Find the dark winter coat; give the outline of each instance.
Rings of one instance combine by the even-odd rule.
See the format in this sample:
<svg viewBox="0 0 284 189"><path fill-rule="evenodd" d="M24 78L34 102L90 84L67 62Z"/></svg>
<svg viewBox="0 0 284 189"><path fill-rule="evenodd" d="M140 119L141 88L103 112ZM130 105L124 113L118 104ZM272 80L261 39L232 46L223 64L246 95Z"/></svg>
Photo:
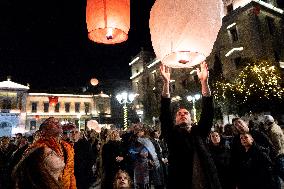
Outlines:
<svg viewBox="0 0 284 189"><path fill-rule="evenodd" d="M107 189L112 188L112 184L114 180L114 177L118 170L120 169L124 170L125 168L125 162L124 160L120 162L116 161L116 157L118 156L125 157L125 148L124 150L121 141L116 141L110 140L102 146L102 159L103 171L104 175L102 187L103 189Z"/></svg>
<svg viewBox="0 0 284 189"><path fill-rule="evenodd" d="M232 177L230 169L230 160L231 160L230 156L231 154L229 146L228 146L224 144L224 140L221 139L221 141L219 145L213 145L213 143L211 141L209 144L209 150L211 154L217 169L220 182L222 186L222 189L230 189L234 188L231 182L232 180L231 176Z"/></svg>
<svg viewBox="0 0 284 189"><path fill-rule="evenodd" d="M236 174L238 188L241 189L277 189L278 187L275 176L273 173L273 166L272 162L269 157L265 151L262 147L257 145L254 143L247 152L243 151L240 155L240 160L236 170L237 176Z"/></svg>
<svg viewBox="0 0 284 189"><path fill-rule="evenodd" d="M236 180L237 176L234 174L238 173L235 171L238 169L241 159L241 155L246 152L241 143L240 136L240 134L236 134L238 135L235 135L232 141L231 158L231 174L233 175L232 178L233 178L232 183L234 185L236 185ZM251 130L249 131L254 140L256 144L262 147L265 152L269 157L273 162L276 156L276 152L271 142L267 136L263 133L261 131L255 130Z"/></svg>
<svg viewBox="0 0 284 189"><path fill-rule="evenodd" d="M270 158L270 159L274 160L276 156L276 151L271 141L267 136L267 135L260 131L251 129L249 132L252 136L254 140L256 143L257 144L265 149ZM234 136L232 143L232 156L231 154L232 159L232 163L235 163L239 158L239 154L243 152L244 150L241 144L240 135L241 134L238 134Z"/></svg>
<svg viewBox="0 0 284 189"><path fill-rule="evenodd" d="M96 154L93 153L90 142L88 141L84 138L81 139L74 143L74 154L75 152L74 159L74 173L76 177L77 188L80 189L88 189L94 180L92 171L92 167L95 163L96 159Z"/></svg>
<svg viewBox="0 0 284 189"><path fill-rule="evenodd" d="M169 164L168 189L175 189L177 188L182 189L217 189L221 188L215 166L210 154L206 146L206 140L211 128L213 120L213 101L212 97L202 97L202 113L198 125L192 127L191 132L189 132L175 125L173 121L170 109L170 98L162 98L161 105L161 114L160 116L162 135L165 139L169 150Z"/></svg>

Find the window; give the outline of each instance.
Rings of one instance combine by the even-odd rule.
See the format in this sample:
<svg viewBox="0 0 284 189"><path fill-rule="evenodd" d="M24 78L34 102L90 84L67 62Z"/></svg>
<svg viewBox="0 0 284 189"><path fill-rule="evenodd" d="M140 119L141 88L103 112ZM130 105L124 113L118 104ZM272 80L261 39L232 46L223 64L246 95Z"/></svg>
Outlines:
<svg viewBox="0 0 284 189"><path fill-rule="evenodd" d="M238 41L238 33L236 27L233 28L229 30L232 41L234 42Z"/></svg>
<svg viewBox="0 0 284 189"><path fill-rule="evenodd" d="M31 122L30 120L30 130L36 130L36 121L32 120Z"/></svg>
<svg viewBox="0 0 284 189"><path fill-rule="evenodd" d="M4 100L3 98L2 105L2 109L7 110L11 109L12 107L12 103L10 99L6 98ZM2 110L1 112L6 112Z"/></svg>
<svg viewBox="0 0 284 189"><path fill-rule="evenodd" d="M147 87L148 87L150 83L150 79L148 75L146 78L146 83Z"/></svg>
<svg viewBox="0 0 284 189"><path fill-rule="evenodd" d="M156 81L157 77L157 72L153 72L152 74L153 78L153 81Z"/></svg>
<svg viewBox="0 0 284 189"><path fill-rule="evenodd" d="M60 107L60 103L57 103L55 106L55 107L54 111L57 112L59 112Z"/></svg>
<svg viewBox="0 0 284 189"><path fill-rule="evenodd" d="M187 87L188 87L189 83L188 79L183 79L182 81L182 85L185 90Z"/></svg>
<svg viewBox="0 0 284 189"><path fill-rule="evenodd" d="M280 61L280 57L278 52L276 51L274 51L274 55L276 62L279 62Z"/></svg>
<svg viewBox="0 0 284 189"><path fill-rule="evenodd" d="M65 103L65 112L68 113L70 112L70 103Z"/></svg>
<svg viewBox="0 0 284 189"><path fill-rule="evenodd" d="M75 105L75 112L80 112L80 102L76 102Z"/></svg>
<svg viewBox="0 0 284 189"><path fill-rule="evenodd" d="M233 10L233 4L229 4L227 7L227 14L231 13Z"/></svg>
<svg viewBox="0 0 284 189"><path fill-rule="evenodd" d="M223 72L223 68L221 60L219 55L215 54L214 58L213 71L209 73L212 73L214 78L215 76L216 78L220 76L222 77Z"/></svg>
<svg viewBox="0 0 284 189"><path fill-rule="evenodd" d="M99 113L104 113L104 105L102 104L98 104L98 107Z"/></svg>
<svg viewBox="0 0 284 189"><path fill-rule="evenodd" d="M170 90L171 93L174 93L176 88L175 83L172 83Z"/></svg>
<svg viewBox="0 0 284 189"><path fill-rule="evenodd" d="M90 103L86 103L86 101L84 104L85 108L85 112L86 114L90 112Z"/></svg>
<svg viewBox="0 0 284 189"><path fill-rule="evenodd" d="M19 108L21 111L23 107L22 102L22 98L23 98L22 94L20 94L17 96L17 100L19 107Z"/></svg>
<svg viewBox="0 0 284 189"><path fill-rule="evenodd" d="M272 35L274 35L275 31L275 26L274 19L270 17L267 16L266 18L267 26L268 24L269 33Z"/></svg>
<svg viewBox="0 0 284 189"><path fill-rule="evenodd" d="M75 121L75 125L78 126L79 126L79 119L76 119Z"/></svg>
<svg viewBox="0 0 284 189"><path fill-rule="evenodd" d="M194 79L195 83L199 83L199 80L198 75L194 75Z"/></svg>
<svg viewBox="0 0 284 189"><path fill-rule="evenodd" d="M32 105L31 106L32 110L30 110L34 113L38 112L37 111L37 103L36 102L32 102Z"/></svg>
<svg viewBox="0 0 284 189"><path fill-rule="evenodd" d="M241 57L237 57L233 59L234 65L235 63L236 68L239 68L241 64Z"/></svg>
<svg viewBox="0 0 284 189"><path fill-rule="evenodd" d="M44 112L49 112L49 104L50 103L46 102L44 104Z"/></svg>
<svg viewBox="0 0 284 189"><path fill-rule="evenodd" d="M136 88L136 91L140 90L139 89L139 81L134 82L136 83L136 87L135 85Z"/></svg>

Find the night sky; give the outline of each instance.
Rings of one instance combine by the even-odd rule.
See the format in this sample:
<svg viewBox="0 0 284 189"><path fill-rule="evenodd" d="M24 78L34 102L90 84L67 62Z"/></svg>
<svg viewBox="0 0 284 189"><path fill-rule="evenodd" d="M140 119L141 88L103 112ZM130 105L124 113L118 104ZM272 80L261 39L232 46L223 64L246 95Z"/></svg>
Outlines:
<svg viewBox="0 0 284 189"><path fill-rule="evenodd" d="M32 0L23 1L9 0L0 0L0 81L6 80L7 76L10 75L13 81L23 84L29 83L32 89L43 89L55 87L78 87L87 85L92 77L96 77L101 81L109 79L129 80L130 74L130 68L128 64L135 55L140 51L142 46L146 50L153 51L151 43L148 23L151 7L155 0L131 0L131 21L129 34L129 38L126 42L115 45L104 45L95 43L89 40L87 36L87 30L85 18L86 1L74 0L69 1L65 0L50 0L46 1Z"/></svg>

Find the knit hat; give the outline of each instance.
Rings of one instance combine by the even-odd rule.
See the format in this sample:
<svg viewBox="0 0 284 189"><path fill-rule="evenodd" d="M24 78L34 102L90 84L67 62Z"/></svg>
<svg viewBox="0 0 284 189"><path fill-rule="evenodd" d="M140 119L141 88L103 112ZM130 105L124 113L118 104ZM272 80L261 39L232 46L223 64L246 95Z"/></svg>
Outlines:
<svg viewBox="0 0 284 189"><path fill-rule="evenodd" d="M274 123L274 118L270 115L264 115L264 124L270 125L270 124Z"/></svg>

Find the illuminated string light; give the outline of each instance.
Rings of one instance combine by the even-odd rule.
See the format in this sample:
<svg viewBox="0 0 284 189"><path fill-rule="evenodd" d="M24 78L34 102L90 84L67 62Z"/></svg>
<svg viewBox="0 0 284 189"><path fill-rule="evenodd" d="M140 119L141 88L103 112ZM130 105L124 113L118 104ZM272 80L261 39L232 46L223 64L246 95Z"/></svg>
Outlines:
<svg viewBox="0 0 284 189"><path fill-rule="evenodd" d="M242 104L247 102L251 98L255 98L257 93L258 98L261 99L271 100L276 98L279 99L284 99L284 90L281 86L281 76L279 70L274 66L265 61L260 61L262 62L248 64L240 73L233 82L226 82L228 81L220 82L216 82L215 85L214 97L219 103L224 104L223 100L224 101L230 99L228 98L233 98L238 104Z"/></svg>

